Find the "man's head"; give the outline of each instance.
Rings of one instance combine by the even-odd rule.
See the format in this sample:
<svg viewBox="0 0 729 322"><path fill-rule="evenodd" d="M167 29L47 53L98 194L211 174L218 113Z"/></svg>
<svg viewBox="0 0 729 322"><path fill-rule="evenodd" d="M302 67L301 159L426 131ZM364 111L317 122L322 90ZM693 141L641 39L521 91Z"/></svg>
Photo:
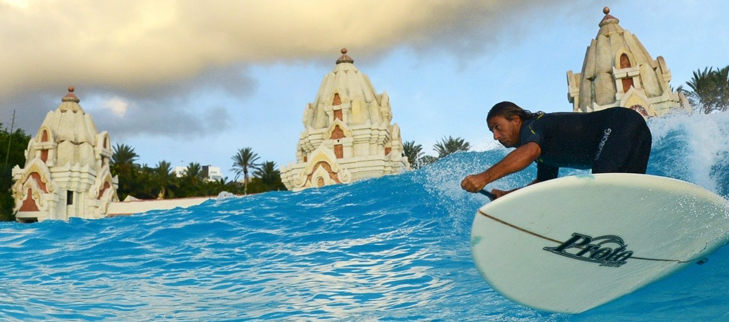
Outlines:
<svg viewBox="0 0 729 322"><path fill-rule="evenodd" d="M494 105L487 115L487 125L489 130L493 132L494 139L497 140L506 147L514 147L518 146L520 140L519 135L523 121L529 118L531 114L530 112L523 109L512 102L504 101Z"/></svg>

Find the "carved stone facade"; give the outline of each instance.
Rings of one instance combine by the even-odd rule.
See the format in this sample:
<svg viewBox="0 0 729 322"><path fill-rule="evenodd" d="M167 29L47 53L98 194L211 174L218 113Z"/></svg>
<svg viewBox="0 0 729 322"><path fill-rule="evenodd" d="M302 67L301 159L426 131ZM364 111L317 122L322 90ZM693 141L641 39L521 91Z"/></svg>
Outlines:
<svg viewBox="0 0 729 322"><path fill-rule="evenodd" d="M310 187L319 187L332 184L347 183L361 179L399 173L410 168L407 158L403 156L403 147L398 124L391 124L392 113L387 93L377 95L369 79L354 66L352 58L347 55L346 49L342 49L342 55L337 61L334 70L324 77L315 101L307 105L303 119L305 129L298 142L296 156L297 162L282 168L281 173L282 181L289 190L298 190Z"/></svg>
<svg viewBox="0 0 729 322"><path fill-rule="evenodd" d="M690 109L688 102L682 93L673 92L670 86L671 74L663 57L659 56L654 61L636 36L621 27L618 19L609 14L609 8L605 7L603 11L605 15L599 25L599 30L596 39L593 39L587 49L581 73L567 72L568 90L568 99L576 112L590 112L620 106L635 109L646 117L663 115L676 108Z"/></svg>
<svg viewBox="0 0 729 322"><path fill-rule="evenodd" d="M12 171L14 182L12 192L15 199L16 220L24 222L42 221L48 219L66 220L71 217L92 218L101 218L106 216L109 204L118 200L116 192L119 180L110 173L109 163L112 153L109 135L106 131L98 133L95 125L89 114L85 113L79 104L80 100L75 95L72 86L57 109L48 113L35 137L31 139L25 152L26 162L23 169L16 165Z"/></svg>

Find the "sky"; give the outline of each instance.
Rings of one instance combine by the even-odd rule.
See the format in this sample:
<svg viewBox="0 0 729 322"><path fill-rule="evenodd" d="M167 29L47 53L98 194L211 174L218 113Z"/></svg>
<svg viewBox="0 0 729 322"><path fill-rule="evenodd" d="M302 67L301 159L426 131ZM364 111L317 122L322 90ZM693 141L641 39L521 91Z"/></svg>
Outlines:
<svg viewBox="0 0 729 322"><path fill-rule="evenodd" d="M394 122L400 126L403 140L422 145L424 153L434 155L433 145L447 136L464 138L477 152L497 145L484 123L489 107L506 99L528 109L549 112L572 110L567 98L567 71L580 72L587 47L597 34L604 6L608 6L623 28L637 36L654 60L662 55L672 73L671 87L683 86L697 69L729 66L729 28L725 22L729 0L566 1L422 0L205 1L0 0L0 76L0 123L8 129L15 109L15 125L34 137L47 113L57 108L68 87L73 85L82 107L92 117L99 131L109 131L113 145L124 144L134 147L139 163L155 166L163 160L182 167L192 162L220 167L227 178L233 180L232 157L240 148L251 147L263 161L275 161L277 168L295 162L296 143L304 129L302 121L305 105L314 101L323 77L334 69L341 48L346 48L356 67L370 78L376 92L389 94Z"/></svg>

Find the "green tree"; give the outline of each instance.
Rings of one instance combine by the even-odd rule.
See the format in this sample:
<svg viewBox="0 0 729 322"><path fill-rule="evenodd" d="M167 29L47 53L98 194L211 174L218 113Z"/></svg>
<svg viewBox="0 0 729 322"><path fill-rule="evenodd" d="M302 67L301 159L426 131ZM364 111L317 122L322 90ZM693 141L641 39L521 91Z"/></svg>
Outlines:
<svg viewBox="0 0 729 322"><path fill-rule="evenodd" d="M117 143L113 148L113 153L110 162L110 169L114 174L118 175L119 181L119 186L117 190L119 196L123 201L129 194L134 195L135 188L139 186L137 183L137 178L138 166L134 163L138 157L138 155L131 146ZM136 193L138 197L140 195Z"/></svg>
<svg viewBox="0 0 729 322"><path fill-rule="evenodd" d="M716 69L708 67L694 71L692 77L686 84L692 90L688 91L684 91L687 95L691 104L708 114L713 111L726 111L729 107L729 66L720 69Z"/></svg>
<svg viewBox="0 0 729 322"><path fill-rule="evenodd" d="M190 162L186 168L181 178L181 192L184 197L196 196L200 195L203 190L203 186L204 182L203 178L202 167L199 163Z"/></svg>
<svg viewBox="0 0 729 322"><path fill-rule="evenodd" d="M422 167L436 162L437 160L438 162L438 158L430 155L426 155L420 158L422 159L419 160L421 164L420 166Z"/></svg>
<svg viewBox="0 0 729 322"><path fill-rule="evenodd" d="M236 172L236 181L242 173L244 180L244 194L247 194L247 189L249 181L248 173L251 170L259 169L259 164L255 163L258 161L259 157L250 147L240 148L237 154L232 157L233 161L234 161L232 170Z"/></svg>
<svg viewBox="0 0 729 322"><path fill-rule="evenodd" d="M261 163L259 168L254 171L254 177L260 180L264 187L265 191L276 190L286 190L285 186L281 180L280 171L276 167L275 162L271 161L266 161Z"/></svg>
<svg viewBox="0 0 729 322"><path fill-rule="evenodd" d="M0 151L2 151L3 160L0 166L0 220L5 221L15 220L13 211L15 206L15 202L10 190L13 184L12 169L15 165L24 166L26 161L25 158L25 151L31 138L21 129L17 129L10 133L7 129L3 128L0 132Z"/></svg>
<svg viewBox="0 0 729 322"><path fill-rule="evenodd" d="M199 163L191 162L187 166L183 175L183 179L186 179L192 181L201 181L203 177L202 171L202 167Z"/></svg>
<svg viewBox="0 0 729 322"><path fill-rule="evenodd" d="M403 151L408 160L410 164L411 168L416 169L420 168L422 164L421 159L424 154L422 151L422 145L417 144L413 141L406 141L403 145Z"/></svg>
<svg viewBox="0 0 729 322"><path fill-rule="evenodd" d="M146 164L139 165L135 164L133 168L133 180L131 184L132 189L130 194L140 199L153 199L157 197L159 193L157 184L156 183L156 173L154 168L150 167Z"/></svg>
<svg viewBox="0 0 729 322"><path fill-rule="evenodd" d="M125 144L121 144L117 143L113 148L113 154L110 161L112 167L118 167L124 165L129 165L133 164L139 156L138 155L131 146Z"/></svg>
<svg viewBox="0 0 729 322"><path fill-rule="evenodd" d="M450 136L447 138L442 138L442 140L434 145L434 149L438 154L438 158L442 158L447 156L455 152L460 151L468 151L470 148L470 144L461 138L454 138Z"/></svg>
<svg viewBox="0 0 729 322"><path fill-rule="evenodd" d="M169 194L168 190L176 177L172 170L171 162L163 161L159 161L154 171L154 181L157 187L158 186L160 190L158 194L157 199L163 199Z"/></svg>

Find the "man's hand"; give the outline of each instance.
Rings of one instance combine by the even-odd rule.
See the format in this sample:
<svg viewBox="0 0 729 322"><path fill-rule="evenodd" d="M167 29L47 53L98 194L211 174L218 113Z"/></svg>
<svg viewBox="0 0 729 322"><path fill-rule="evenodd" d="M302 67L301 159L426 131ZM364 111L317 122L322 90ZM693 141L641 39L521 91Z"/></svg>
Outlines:
<svg viewBox="0 0 729 322"><path fill-rule="evenodd" d="M537 159L541 153L541 149L537 143L530 142L519 147L510 153L502 160L482 173L467 176L462 180L461 186L464 190L476 193L489 183L499 179L504 176L526 168L529 164Z"/></svg>
<svg viewBox="0 0 729 322"><path fill-rule="evenodd" d="M475 193L481 190L487 183L486 177L482 174L471 175L467 176L462 180L461 185L462 189L471 192Z"/></svg>

